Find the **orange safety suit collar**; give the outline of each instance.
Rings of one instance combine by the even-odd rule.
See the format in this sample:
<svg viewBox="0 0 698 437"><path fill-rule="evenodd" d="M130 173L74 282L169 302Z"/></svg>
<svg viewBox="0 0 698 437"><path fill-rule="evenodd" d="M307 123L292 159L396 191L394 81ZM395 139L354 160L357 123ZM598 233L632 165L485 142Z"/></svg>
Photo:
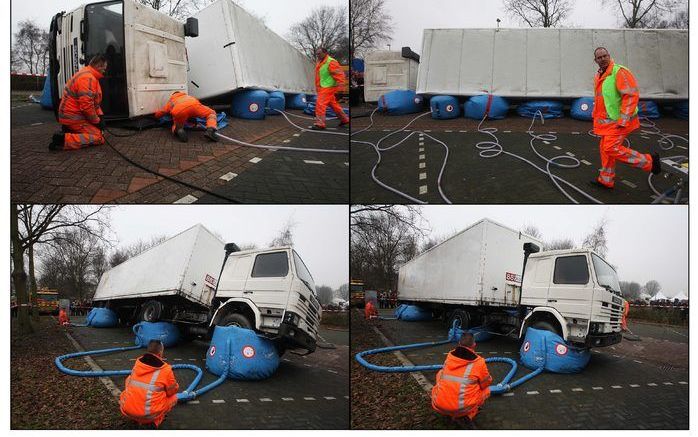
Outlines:
<svg viewBox="0 0 698 437"><path fill-rule="evenodd" d="M97 79L99 80L103 78L104 76L101 72L90 65L87 65L85 68L90 71L93 76Z"/></svg>

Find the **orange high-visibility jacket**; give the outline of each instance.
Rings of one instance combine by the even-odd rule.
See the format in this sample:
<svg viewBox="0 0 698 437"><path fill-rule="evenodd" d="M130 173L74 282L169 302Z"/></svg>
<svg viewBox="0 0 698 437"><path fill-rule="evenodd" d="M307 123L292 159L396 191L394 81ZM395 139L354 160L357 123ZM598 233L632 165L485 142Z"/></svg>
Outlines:
<svg viewBox="0 0 698 437"><path fill-rule="evenodd" d="M62 325L68 323L69 323L69 319L65 310L66 309L61 308L59 311L59 315L58 320L59 324Z"/></svg>
<svg viewBox="0 0 698 437"><path fill-rule="evenodd" d="M98 124L103 113L100 106L102 101L102 92L99 81L103 76L99 71L89 65L80 69L66 84L60 104L58 113L59 123L64 124L74 124L87 121L92 124Z"/></svg>
<svg viewBox="0 0 698 437"><path fill-rule="evenodd" d="M177 116L193 107L203 106L198 99L180 91L175 91L170 97L167 103L154 114L155 118L160 118L169 113L173 119L180 118Z"/></svg>
<svg viewBox="0 0 698 437"><path fill-rule="evenodd" d="M368 319L372 316L376 316L379 314L378 313L371 301L367 301L365 305L365 318Z"/></svg>
<svg viewBox="0 0 698 437"><path fill-rule="evenodd" d="M621 117L616 121L610 119L606 111L602 89L603 82L612 73L615 64L612 59L604 73L596 73L594 85L595 91L594 105L592 114L593 120L593 130L596 135L627 135L640 127L639 117L634 114L639 102L639 91L637 81L629 70L625 68L620 68L616 75L616 88L621 95L621 104L620 111Z"/></svg>
<svg viewBox="0 0 698 437"><path fill-rule="evenodd" d="M343 86L346 79L343 71L338 61L332 60L329 64L329 71L331 76L336 82L336 88ZM323 60L316 63L315 72L315 84L318 91L322 89L320 85L320 70L323 65L327 60L328 55L327 54Z"/></svg>
<svg viewBox="0 0 698 437"><path fill-rule="evenodd" d="M437 374L436 383L432 390L432 406L434 410L442 414L456 418L465 416L474 417L478 409L489 396L492 379L489 373L484 359L471 351L475 359L469 360L457 357L452 350L447 356L444 366Z"/></svg>
<svg viewBox="0 0 698 437"><path fill-rule="evenodd" d="M628 331L627 322L627 318L629 311L630 306L628 301L626 300L624 304L624 310L621 321L621 325L622 331Z"/></svg>
<svg viewBox="0 0 698 437"><path fill-rule="evenodd" d="M152 354L146 354L138 359L130 375L126 380L125 388L120 397L120 407L122 414L139 423L154 423L158 426L164 419L165 414L171 410L177 402L176 396L179 386L176 380L171 366Z"/></svg>

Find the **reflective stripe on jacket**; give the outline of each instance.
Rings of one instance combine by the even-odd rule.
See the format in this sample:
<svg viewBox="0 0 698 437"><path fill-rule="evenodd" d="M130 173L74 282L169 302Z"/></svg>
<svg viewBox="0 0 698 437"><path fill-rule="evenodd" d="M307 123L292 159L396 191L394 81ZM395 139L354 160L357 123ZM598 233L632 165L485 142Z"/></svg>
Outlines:
<svg viewBox="0 0 698 437"><path fill-rule="evenodd" d="M179 386L170 365L163 362L159 368L143 363L143 355L136 362L130 376L126 379L125 388L120 397L120 409L125 416L142 423L149 423L154 422L158 424L177 402L176 396Z"/></svg>
<svg viewBox="0 0 698 437"><path fill-rule="evenodd" d="M327 55L324 59L316 64L316 88L330 88L343 85L345 81L344 73L339 63L333 58Z"/></svg>
<svg viewBox="0 0 698 437"><path fill-rule="evenodd" d="M638 115L639 92L636 80L630 71L625 67L612 61L604 72L595 76L595 93L594 108L592 113L594 125L594 132L598 135L626 135L640 127Z"/></svg>
<svg viewBox="0 0 698 437"><path fill-rule="evenodd" d="M432 390L432 408L442 414L454 417L473 416L477 409L489 395L489 387L492 383L492 379L488 371L484 358L478 356L473 360L468 360L455 356L452 350L447 356L443 369L437 373L436 382Z"/></svg>
<svg viewBox="0 0 698 437"><path fill-rule="evenodd" d="M100 106L102 101L102 91L99 81L103 76L99 71L89 65L80 69L65 85L58 112L59 123L64 124L68 124L85 121L94 124L98 124L103 113Z"/></svg>

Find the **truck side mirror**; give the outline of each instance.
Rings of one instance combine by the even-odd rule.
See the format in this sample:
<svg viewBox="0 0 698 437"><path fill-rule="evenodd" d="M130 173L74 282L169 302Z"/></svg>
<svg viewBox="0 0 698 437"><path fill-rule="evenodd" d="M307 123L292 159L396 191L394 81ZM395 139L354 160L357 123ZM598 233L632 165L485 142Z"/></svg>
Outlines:
<svg viewBox="0 0 698 437"><path fill-rule="evenodd" d="M240 248L234 243L227 243L226 245L225 243L224 249L226 253L232 253L240 251Z"/></svg>
<svg viewBox="0 0 698 437"><path fill-rule="evenodd" d="M529 242L528 243L524 243L523 248L525 253L538 253L540 250L539 246L533 243Z"/></svg>
<svg viewBox="0 0 698 437"><path fill-rule="evenodd" d="M420 56L416 53L411 50L410 47L402 47L401 52L401 56L405 58L412 59L419 63L420 59Z"/></svg>
<svg viewBox="0 0 698 437"><path fill-rule="evenodd" d="M189 17L186 21L184 28L186 37L198 37L199 33L198 26L198 20L197 18Z"/></svg>

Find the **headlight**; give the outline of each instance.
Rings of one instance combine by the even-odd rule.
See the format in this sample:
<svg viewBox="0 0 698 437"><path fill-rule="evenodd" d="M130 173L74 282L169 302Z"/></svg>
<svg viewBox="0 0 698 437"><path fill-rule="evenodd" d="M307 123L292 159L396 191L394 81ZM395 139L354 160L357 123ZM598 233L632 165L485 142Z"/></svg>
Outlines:
<svg viewBox="0 0 698 437"><path fill-rule="evenodd" d="M284 323L286 323L290 324L294 326L297 326L300 320L300 317L296 314L292 312L286 312L284 316Z"/></svg>

